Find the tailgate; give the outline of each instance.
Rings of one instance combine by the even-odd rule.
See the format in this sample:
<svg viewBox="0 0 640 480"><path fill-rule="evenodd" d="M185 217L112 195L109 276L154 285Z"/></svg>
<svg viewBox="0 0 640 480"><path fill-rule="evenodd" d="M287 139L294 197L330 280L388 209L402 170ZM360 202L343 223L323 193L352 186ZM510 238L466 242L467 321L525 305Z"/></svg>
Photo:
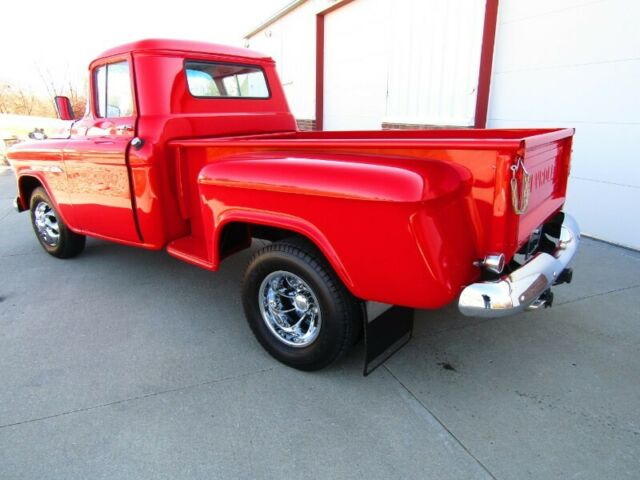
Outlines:
<svg viewBox="0 0 640 480"><path fill-rule="evenodd" d="M527 241L533 231L542 224L553 214L561 208L565 201L570 164L572 138L574 133L574 129L563 129L529 137L523 140L516 165L512 167L511 177L516 176L511 182L512 204L517 226L517 243L518 247Z"/></svg>

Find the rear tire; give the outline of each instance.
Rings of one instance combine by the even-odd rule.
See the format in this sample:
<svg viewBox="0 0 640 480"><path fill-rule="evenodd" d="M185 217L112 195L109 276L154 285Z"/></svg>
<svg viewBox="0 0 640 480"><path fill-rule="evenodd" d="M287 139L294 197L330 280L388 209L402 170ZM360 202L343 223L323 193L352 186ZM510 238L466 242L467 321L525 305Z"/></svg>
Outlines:
<svg viewBox="0 0 640 480"><path fill-rule="evenodd" d="M33 228L37 238L41 245L47 253L58 258L71 258L81 253L85 246L86 237L73 232L66 226L44 188L38 187L33 192L30 199L30 213Z"/></svg>
<svg viewBox="0 0 640 480"><path fill-rule="evenodd" d="M338 360L350 349L358 335L362 319L359 301L347 290L324 257L311 243L301 239L293 238L276 242L259 250L250 261L243 280L242 289L243 306L248 323L260 344L277 360L296 369L308 371L318 370Z"/></svg>

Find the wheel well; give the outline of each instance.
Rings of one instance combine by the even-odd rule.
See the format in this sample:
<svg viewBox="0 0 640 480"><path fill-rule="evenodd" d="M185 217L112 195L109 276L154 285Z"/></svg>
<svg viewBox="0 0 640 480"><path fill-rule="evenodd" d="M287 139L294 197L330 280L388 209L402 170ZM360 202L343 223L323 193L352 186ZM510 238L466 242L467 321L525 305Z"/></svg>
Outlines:
<svg viewBox="0 0 640 480"><path fill-rule="evenodd" d="M39 187L42 187L42 184L37 178L28 176L24 176L19 179L19 194L23 202L26 209L28 209L31 196L34 190Z"/></svg>
<svg viewBox="0 0 640 480"><path fill-rule="evenodd" d="M310 239L292 230L282 228L243 222L230 222L223 227L219 237L219 246L220 259L225 258L234 253L247 248L251 245L252 238L267 240L272 242L295 236L303 238L313 243Z"/></svg>

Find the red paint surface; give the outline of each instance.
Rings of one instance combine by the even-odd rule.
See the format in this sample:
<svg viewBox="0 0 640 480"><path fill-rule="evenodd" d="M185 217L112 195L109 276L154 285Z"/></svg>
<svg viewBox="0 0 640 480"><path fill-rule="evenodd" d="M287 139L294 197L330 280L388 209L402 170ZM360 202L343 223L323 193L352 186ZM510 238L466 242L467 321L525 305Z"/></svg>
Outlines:
<svg viewBox="0 0 640 480"><path fill-rule="evenodd" d="M432 309L452 301L464 286L478 278L479 271L471 262L490 252L503 252L509 258L527 238L532 230L561 208L565 197L573 129L474 130L327 132L297 132L271 59L251 52L243 59L236 48L228 51L199 43L192 52L184 42L146 41L110 50L89 68L125 58L130 59L135 105L134 115L124 119L98 119L92 105L86 117L75 124L68 139L21 143L9 153L26 206L25 182L35 178L47 189L72 231L152 249L167 248L171 254L204 268L216 270L222 258L219 248L222 231L233 221L284 228L305 235L320 248L347 287L361 299ZM246 63L263 68L270 86L270 99L196 99L188 93L183 65L185 58ZM514 214L510 200L510 168L521 155L533 179L529 210L522 217ZM129 144L135 135L145 141L138 151ZM126 122L134 126L134 131L117 131ZM247 247L242 241L235 248Z"/></svg>

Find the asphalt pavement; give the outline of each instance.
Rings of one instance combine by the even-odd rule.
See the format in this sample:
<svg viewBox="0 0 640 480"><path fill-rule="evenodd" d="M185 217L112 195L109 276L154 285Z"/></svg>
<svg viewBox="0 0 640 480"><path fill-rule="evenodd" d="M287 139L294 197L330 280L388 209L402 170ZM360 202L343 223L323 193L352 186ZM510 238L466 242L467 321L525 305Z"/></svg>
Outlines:
<svg viewBox="0 0 640 480"><path fill-rule="evenodd" d="M84 253L73 260L58 260L44 253L34 237L27 213L19 214L10 209L15 190L12 172L0 169L0 479L315 479L352 479L640 479L640 253L584 238L575 262L574 283L556 288L554 308L498 320L465 319L453 305L437 312L417 311L414 339L368 378L362 377L362 345L340 363L320 372L302 373L279 364L260 348L243 318L238 285L252 249L226 260L219 272L209 273L159 252L151 252L90 239Z"/></svg>

